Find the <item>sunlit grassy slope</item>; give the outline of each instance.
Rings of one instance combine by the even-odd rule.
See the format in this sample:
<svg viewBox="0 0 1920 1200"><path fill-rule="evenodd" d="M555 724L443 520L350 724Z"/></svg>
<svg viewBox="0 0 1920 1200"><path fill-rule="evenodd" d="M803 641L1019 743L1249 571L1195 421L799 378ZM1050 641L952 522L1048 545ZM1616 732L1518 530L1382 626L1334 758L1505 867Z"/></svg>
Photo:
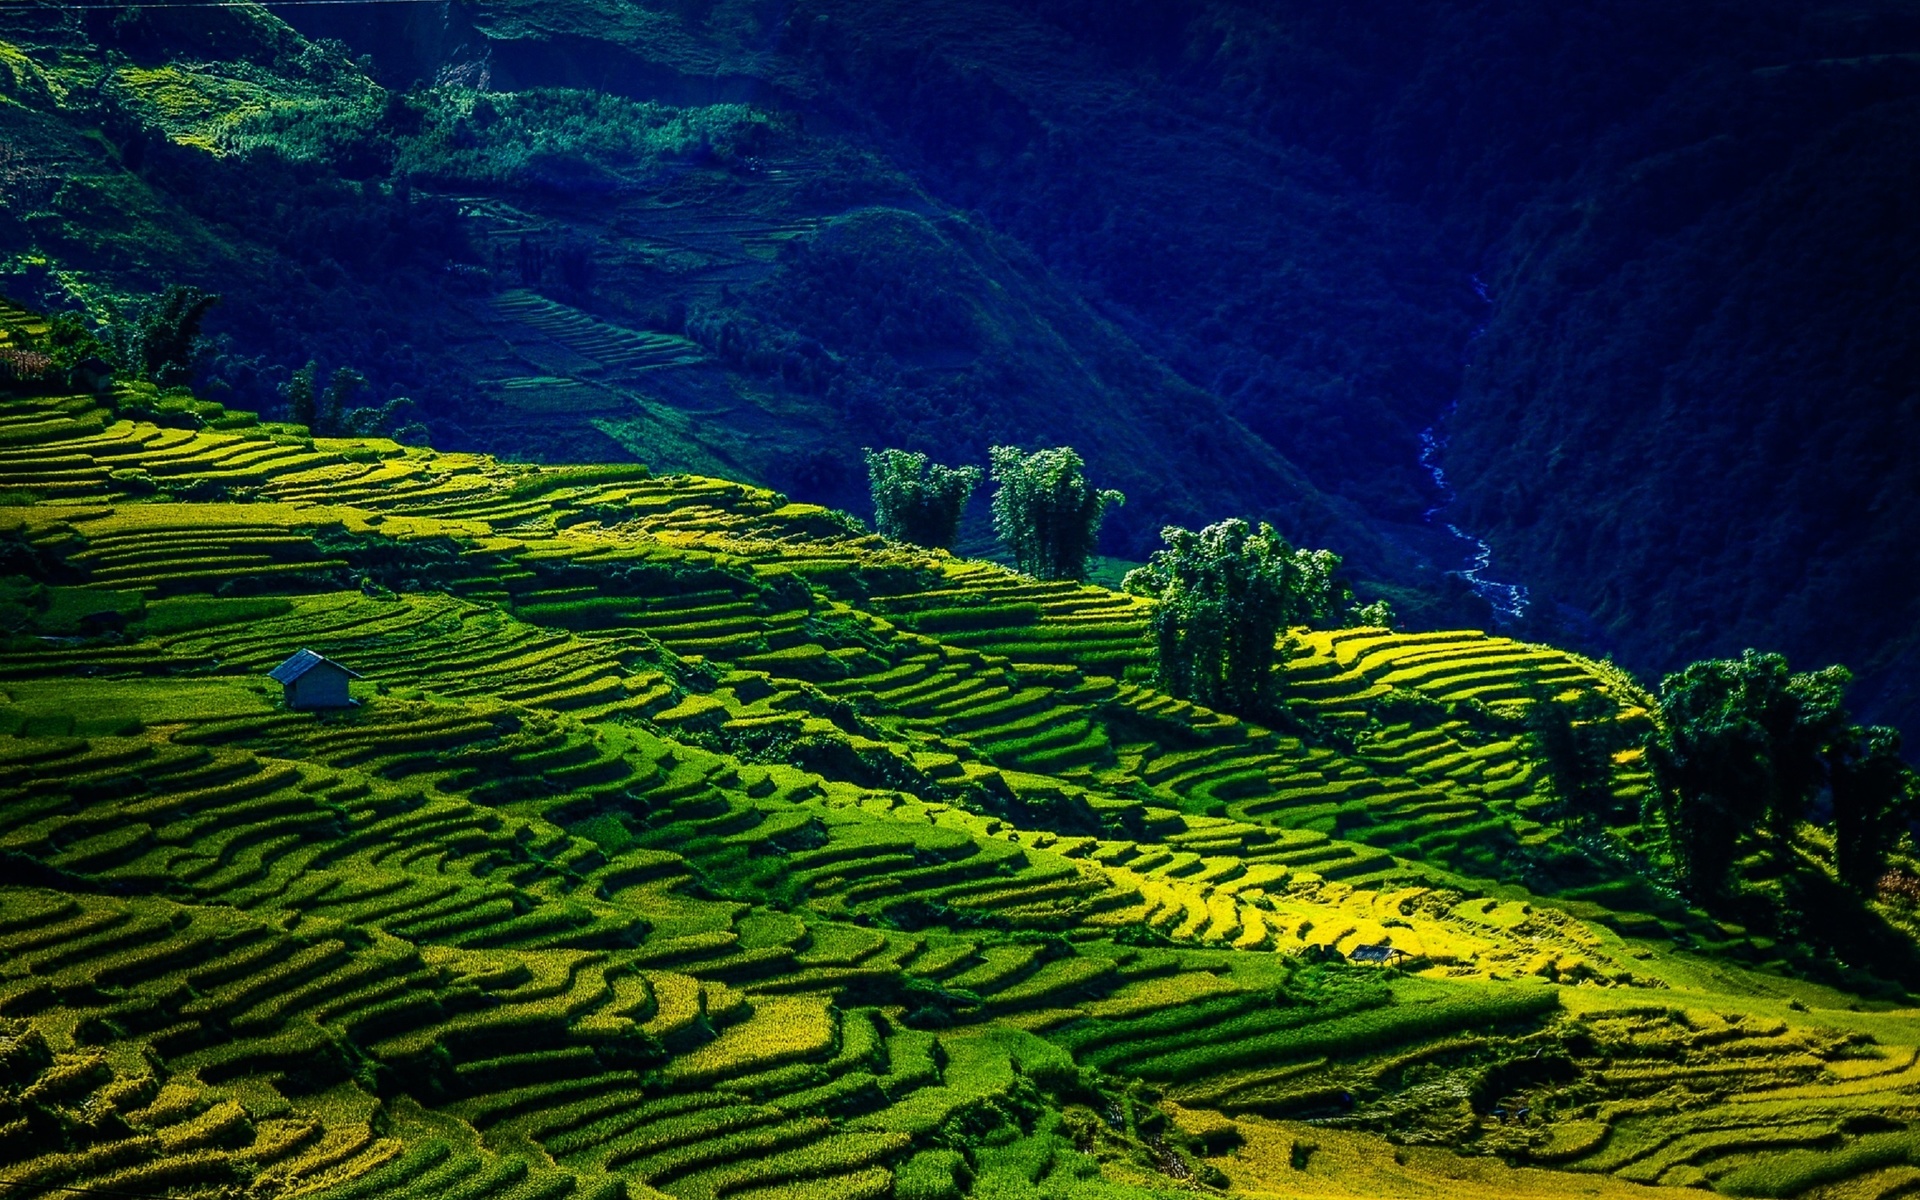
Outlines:
<svg viewBox="0 0 1920 1200"><path fill-rule="evenodd" d="M0 546L9 637L0 660L0 1176L16 1196L78 1186L141 1195L370 1198L1139 1196L1213 1191L1284 1196L1620 1196L1650 1185L1695 1185L1743 1195L1893 1196L1920 1184L1920 1017L1766 971L1767 947L1688 912L1553 822L1542 770L1509 718L1542 691L1595 690L1628 729L1646 719L1630 680L1556 651L1480 634L1304 633L1283 685L1294 721L1265 729L1156 693L1144 670L1142 600L887 544L819 510L734 483L619 467L534 468L371 441L320 441L197 401L125 388L109 400L45 395L0 406ZM264 671L304 645L361 671L352 712L287 713ZM1385 943L1408 956L1396 966L1352 965L1327 952ZM1615 785L1627 813L1646 783L1624 756Z"/></svg>

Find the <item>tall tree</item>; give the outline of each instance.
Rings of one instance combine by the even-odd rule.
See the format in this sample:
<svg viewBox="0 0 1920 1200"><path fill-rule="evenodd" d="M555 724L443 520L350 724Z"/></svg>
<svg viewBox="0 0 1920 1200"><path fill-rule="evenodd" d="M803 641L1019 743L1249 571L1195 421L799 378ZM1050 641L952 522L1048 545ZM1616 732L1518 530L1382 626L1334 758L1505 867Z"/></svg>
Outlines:
<svg viewBox="0 0 1920 1200"><path fill-rule="evenodd" d="M983 475L977 466L953 468L930 463L927 454L894 449L875 451L869 448L865 452L877 530L885 537L929 547L950 548L955 541L964 508Z"/></svg>
<svg viewBox="0 0 1920 1200"><path fill-rule="evenodd" d="M1047 449L1028 454L1009 446L996 446L990 450L990 473L998 486L991 503L995 530L1014 557L1018 570L1041 580L1084 579L1087 558L1096 550L1099 530L1107 507L1124 504L1124 495L1117 490L1093 488L1086 479L1084 460L1070 447Z"/></svg>
<svg viewBox="0 0 1920 1200"><path fill-rule="evenodd" d="M1194 531L1169 526L1161 532L1168 548L1154 553L1146 565L1128 573L1123 585L1127 591L1157 599L1151 620L1159 685L1184 698L1243 715L1260 715L1271 710L1275 666L1286 630L1293 625L1325 622L1345 593L1334 581L1340 559L1329 551L1296 550L1267 523L1256 528L1237 517Z"/></svg>
<svg viewBox="0 0 1920 1200"><path fill-rule="evenodd" d="M1534 748L1546 768L1547 781L1561 816L1572 821L1595 820L1604 822L1614 815L1613 777L1614 723L1612 709L1604 697L1588 689L1558 695L1544 689L1532 696L1526 714L1526 726Z"/></svg>
<svg viewBox="0 0 1920 1200"><path fill-rule="evenodd" d="M1791 673L1784 656L1747 651L1738 659L1704 660L1662 680L1659 698L1661 721L1647 753L1661 785L1661 803L1676 864L1695 898L1706 899L1722 893L1741 838L1764 827L1780 850L1827 782L1833 748L1853 735L1842 700L1851 675L1839 666L1812 673Z"/></svg>
<svg viewBox="0 0 1920 1200"><path fill-rule="evenodd" d="M1885 866L1887 854L1920 806L1920 792L1913 769L1900 757L1900 735L1896 730L1880 725L1850 730L1850 736L1832 748L1829 757L1837 872L1845 883L1870 895Z"/></svg>
<svg viewBox="0 0 1920 1200"><path fill-rule="evenodd" d="M149 380L165 386L189 382L201 346L200 327L207 310L219 301L219 295L184 285L173 285L150 303L141 317L133 349L137 365Z"/></svg>
<svg viewBox="0 0 1920 1200"><path fill-rule="evenodd" d="M313 432L318 418L316 403L316 384L317 362L310 360L304 366L294 372L285 390L288 403L289 421L307 427Z"/></svg>
<svg viewBox="0 0 1920 1200"><path fill-rule="evenodd" d="M326 434L336 437L348 432L347 411L352 406L351 402L365 384L365 377L351 367L340 367L332 373L320 405L322 425Z"/></svg>

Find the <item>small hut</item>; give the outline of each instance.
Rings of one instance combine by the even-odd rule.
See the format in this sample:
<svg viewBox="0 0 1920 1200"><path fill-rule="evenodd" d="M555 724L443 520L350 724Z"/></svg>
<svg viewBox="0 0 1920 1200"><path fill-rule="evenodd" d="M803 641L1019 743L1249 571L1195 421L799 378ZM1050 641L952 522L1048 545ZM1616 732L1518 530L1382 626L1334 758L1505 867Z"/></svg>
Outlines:
<svg viewBox="0 0 1920 1200"><path fill-rule="evenodd" d="M362 677L355 672L309 649L303 648L270 672L269 677L284 687L286 707L296 710L349 707L355 703L349 693L349 681Z"/></svg>
<svg viewBox="0 0 1920 1200"><path fill-rule="evenodd" d="M1397 965L1408 957L1406 953L1385 943L1356 946L1347 956L1349 961L1357 963L1377 963L1385 965Z"/></svg>

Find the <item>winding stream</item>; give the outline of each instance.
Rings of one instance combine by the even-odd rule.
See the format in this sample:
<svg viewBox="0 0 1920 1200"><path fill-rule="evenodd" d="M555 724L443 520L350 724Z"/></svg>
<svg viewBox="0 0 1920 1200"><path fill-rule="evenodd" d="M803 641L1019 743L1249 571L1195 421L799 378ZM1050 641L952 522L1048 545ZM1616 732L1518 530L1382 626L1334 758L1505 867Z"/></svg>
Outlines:
<svg viewBox="0 0 1920 1200"><path fill-rule="evenodd" d="M1522 584L1500 582L1486 576L1494 554L1489 544L1450 522L1444 522L1444 528L1455 538L1467 545L1467 567L1448 572L1465 580L1475 593L1490 603L1501 622L1518 620L1524 615L1529 601L1528 589ZM1456 494L1437 458L1448 440L1439 431L1441 426L1454 412L1457 402L1448 407L1438 421L1421 432L1419 462L1430 474L1440 498L1439 502L1423 514L1423 521L1430 525L1456 500ZM1491 306L1492 300L1485 285L1476 274L1471 282L1479 298ZM1485 332L1483 325L1469 337L1469 346Z"/></svg>

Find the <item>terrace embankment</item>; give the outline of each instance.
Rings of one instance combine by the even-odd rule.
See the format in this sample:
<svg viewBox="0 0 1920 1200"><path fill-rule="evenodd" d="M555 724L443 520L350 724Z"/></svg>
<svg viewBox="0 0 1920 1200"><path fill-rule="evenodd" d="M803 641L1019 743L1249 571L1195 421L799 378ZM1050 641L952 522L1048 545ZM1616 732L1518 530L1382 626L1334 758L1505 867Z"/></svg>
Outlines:
<svg viewBox="0 0 1920 1200"><path fill-rule="evenodd" d="M22 1196L80 1187L149 1195L499 1198L1157 1195L1203 1185L1250 1193L1619 1195L1651 1183L1756 1195L1895 1195L1920 1179L1915 1018L1784 973L1765 942L1686 910L1633 875L1644 772L1630 751L1616 756L1614 857L1563 823L1520 717L1542 694L1593 693L1627 745L1649 718L1631 679L1569 654L1481 633L1296 632L1282 685L1290 720L1267 729L1154 690L1141 599L883 542L826 511L728 481L617 467L531 467L368 440L316 439L193 399L126 387L108 398L44 395L0 406L0 537L9 633L0 681L0 1177ZM303 645L359 670L353 710L286 712L264 671Z"/></svg>

